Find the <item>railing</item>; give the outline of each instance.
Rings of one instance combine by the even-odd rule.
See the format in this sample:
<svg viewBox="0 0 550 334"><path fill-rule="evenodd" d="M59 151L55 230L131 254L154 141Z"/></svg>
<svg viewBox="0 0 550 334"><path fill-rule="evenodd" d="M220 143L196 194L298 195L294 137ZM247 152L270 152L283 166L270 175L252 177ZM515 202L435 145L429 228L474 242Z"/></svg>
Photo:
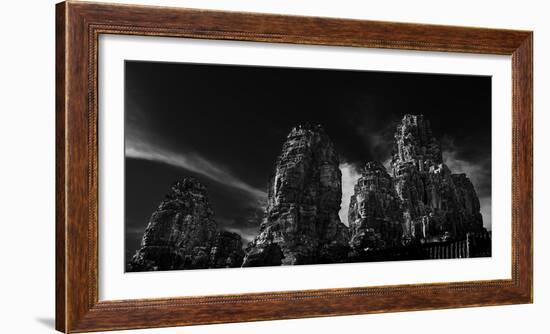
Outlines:
<svg viewBox="0 0 550 334"><path fill-rule="evenodd" d="M441 242L437 242L422 244L413 244L408 246L368 251L364 253L355 254L352 258L350 262L366 262L389 261L417 260L432 259L445 259L464 258L487 257L491 257L491 236L490 232L484 232L482 233L468 233L465 239Z"/></svg>
<svg viewBox="0 0 550 334"><path fill-rule="evenodd" d="M466 239L457 241L434 243L423 245L425 255L429 259L443 259L460 258L483 257L491 256L491 235L487 231L482 233L469 233L466 235Z"/></svg>

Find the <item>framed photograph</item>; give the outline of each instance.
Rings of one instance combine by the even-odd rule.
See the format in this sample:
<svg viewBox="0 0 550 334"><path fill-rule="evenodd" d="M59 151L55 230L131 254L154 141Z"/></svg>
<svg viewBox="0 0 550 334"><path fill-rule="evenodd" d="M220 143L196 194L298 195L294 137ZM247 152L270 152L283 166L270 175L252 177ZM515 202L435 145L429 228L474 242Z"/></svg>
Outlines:
<svg viewBox="0 0 550 334"><path fill-rule="evenodd" d="M56 6L56 329L65 332L110 330L495 305L533 302L532 276L532 31L523 31L275 15L66 1Z"/></svg>

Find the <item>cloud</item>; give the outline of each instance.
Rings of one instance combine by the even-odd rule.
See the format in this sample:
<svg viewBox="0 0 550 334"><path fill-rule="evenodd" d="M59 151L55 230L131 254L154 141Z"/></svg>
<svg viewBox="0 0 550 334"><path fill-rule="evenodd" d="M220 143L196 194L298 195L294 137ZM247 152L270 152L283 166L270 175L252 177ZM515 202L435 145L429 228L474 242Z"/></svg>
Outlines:
<svg viewBox="0 0 550 334"><path fill-rule="evenodd" d="M140 240L144 233L145 229L145 227L140 224L141 225L136 224L134 225L130 225L128 222L125 227L125 233L126 235L130 235L133 237L131 238L136 238Z"/></svg>
<svg viewBox="0 0 550 334"><path fill-rule="evenodd" d="M363 142L372 160L385 161L391 159L391 154L393 143L393 127L386 127L379 130L377 129L371 129L364 125L360 125L356 127L356 133L363 138Z"/></svg>
<svg viewBox="0 0 550 334"><path fill-rule="evenodd" d="M177 151L169 148L164 145L159 145L155 140L151 140L151 133L155 132L149 127L152 122L140 106L135 104L132 99L127 100L129 113L127 111L126 128L125 153L126 157L158 162L187 170L206 177L211 180L232 188L240 190L248 195L253 199L256 206L261 207L265 201L267 195L265 191L254 187L245 182L233 174L225 168L207 159L200 155L190 151L186 152Z"/></svg>
<svg viewBox="0 0 550 334"><path fill-rule="evenodd" d="M444 162L449 168L453 173L465 173L470 179L474 185L477 191L482 191L486 190L488 183L490 184L490 171L484 162L480 162L476 163L460 159L455 151L443 150L443 158Z"/></svg>
<svg viewBox="0 0 550 334"><path fill-rule="evenodd" d="M484 227L491 229L492 221L491 208L491 169L490 158L474 162L461 159L458 151L454 149L453 145L451 144L449 149L443 150L443 159L445 163L453 173L465 173L473 184L480 201L481 211Z"/></svg>
<svg viewBox="0 0 550 334"><path fill-rule="evenodd" d="M489 196L481 198L480 199L481 210L480 210L483 217L483 224L486 229L491 230L492 224L492 211L491 198L492 197Z"/></svg>
<svg viewBox="0 0 550 334"><path fill-rule="evenodd" d="M227 231L239 234L241 236L243 245L243 249L245 249L248 244L249 243L253 241L255 237L259 234L259 227L253 228L239 228L225 227L221 229L223 229Z"/></svg>
<svg viewBox="0 0 550 334"><path fill-rule="evenodd" d="M354 187L358 180L361 176L357 169L354 165L347 163L340 163L339 167L342 173L342 197L341 208L339 212L339 216L342 222L347 226L349 226L348 221L348 216L350 201L351 196L354 194Z"/></svg>
<svg viewBox="0 0 550 334"><path fill-rule="evenodd" d="M381 162L384 167L386 170L387 171L391 171L391 167L392 157L391 155L386 158L386 159Z"/></svg>
<svg viewBox="0 0 550 334"><path fill-rule="evenodd" d="M256 188L243 181L224 168L195 153L186 153L178 152L135 137L141 138L141 137L129 135L126 141L126 149L125 153L127 157L158 162L188 170L206 177L211 180L232 188L240 190L259 202L264 200L266 196L265 191Z"/></svg>
<svg viewBox="0 0 550 334"><path fill-rule="evenodd" d="M390 112L383 112L379 104L385 104L385 101L380 102L376 96L367 95L360 98L353 98L354 103L346 107L358 111L351 114L347 122L354 135L359 139L357 143L363 145L363 154L367 155L366 160L386 161L391 155L393 145L396 126L401 120L401 116ZM355 163L357 161L350 161Z"/></svg>

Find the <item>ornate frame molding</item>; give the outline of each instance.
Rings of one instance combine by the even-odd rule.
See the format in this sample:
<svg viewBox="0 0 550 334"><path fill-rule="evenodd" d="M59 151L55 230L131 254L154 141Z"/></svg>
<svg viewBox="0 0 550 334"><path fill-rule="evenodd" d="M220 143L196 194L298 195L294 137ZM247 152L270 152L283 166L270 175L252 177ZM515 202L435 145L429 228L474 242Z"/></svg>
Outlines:
<svg viewBox="0 0 550 334"><path fill-rule="evenodd" d="M532 32L524 31L442 26L386 22L196 10L176 8L119 5L66 1L56 6L56 329L65 332L92 331L310 317L526 303L532 303L533 260L532 239L532 165L533 43ZM512 55L513 160L512 165L512 280L498 280L296 291L198 297L113 301L98 301L97 214L98 210L97 157L97 87L98 41L100 34L142 35L225 40L235 40L431 51Z"/></svg>

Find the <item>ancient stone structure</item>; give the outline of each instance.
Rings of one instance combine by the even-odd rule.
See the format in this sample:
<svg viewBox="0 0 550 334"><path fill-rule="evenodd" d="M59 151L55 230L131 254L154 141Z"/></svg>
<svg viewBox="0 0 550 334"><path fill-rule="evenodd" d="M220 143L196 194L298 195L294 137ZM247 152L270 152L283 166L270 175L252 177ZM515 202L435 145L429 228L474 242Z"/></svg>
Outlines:
<svg viewBox="0 0 550 334"><path fill-rule="evenodd" d="M239 267L241 266L244 255L242 240L241 236L237 233L225 231L219 231L214 239L210 253L210 267L219 268L226 268Z"/></svg>
<svg viewBox="0 0 550 334"><path fill-rule="evenodd" d="M213 213L206 195L206 188L195 179L191 178L186 178L181 181L174 183L166 197L151 216L143 237L141 247L132 258L127 267L128 271L141 271L187 269L195 269L217 267L238 267L242 262L243 254L241 238L238 234L217 230L217 225L213 218Z"/></svg>
<svg viewBox="0 0 550 334"><path fill-rule="evenodd" d="M397 192L402 202L405 237L411 240L429 240L447 238L464 239L467 232L480 232L484 230L480 210L479 200L471 182L465 174L453 174L443 162L440 145L432 135L429 122L421 115L405 115L398 127L395 136L395 142L391 166Z"/></svg>
<svg viewBox="0 0 550 334"><path fill-rule="evenodd" d="M485 232L471 233L467 233L465 239L454 241L441 242L425 244L421 246L424 254L424 258L433 259L465 258L480 257L491 257L491 237L490 232L484 231Z"/></svg>
<svg viewBox="0 0 550 334"><path fill-rule="evenodd" d="M341 175L338 157L328 136L319 124L294 127L287 137L277 161L275 171L268 188L268 201L265 218L260 227L260 233L247 248L243 266L284 265L338 262L346 260L349 239L347 227L341 223L338 214L341 202Z"/></svg>
<svg viewBox="0 0 550 334"><path fill-rule="evenodd" d="M405 115L397 127L389 171L379 162L367 162L356 184L350 202L348 220L349 228L341 222L338 214L342 197L341 175L338 156L330 139L320 125L304 125L293 128L287 136L268 187L268 196L265 212L244 212L244 221L251 226L259 224L259 235L243 250L239 234L218 230L204 187L196 179L188 178L174 184L166 198L152 215L143 237L141 246L128 265L128 271L135 271L262 266L425 259L484 256L491 256L491 236L483 227L479 201L473 185L465 174L455 174L443 163L441 147L431 131L429 122L421 115Z"/></svg>
<svg viewBox="0 0 550 334"><path fill-rule="evenodd" d="M357 251L362 251L366 249L376 249L401 246L401 240L403 233L402 227L403 223L403 214L400 207L400 201L395 190L394 184L392 179L382 164L378 162L370 162L363 168L361 176L354 188L354 193L350 200L349 215L348 219L351 236L350 246Z"/></svg>
<svg viewBox="0 0 550 334"><path fill-rule="evenodd" d="M405 115L397 127L391 163L391 177L387 177L382 171L376 172L383 177L370 177L379 184L392 184L394 191L387 190L388 187L370 186L377 191L385 189L392 207L382 214L388 221L395 222L397 216L401 216L403 234L402 239L403 244L418 242L424 243L429 242L445 241L450 239L461 240L466 237L466 233L484 232L479 200L472 184L465 174L453 174L443 162L441 148L438 142L432 134L429 122L421 115ZM373 201L366 210L381 212L379 201ZM360 195L365 192L358 183L356 194ZM382 227L374 227L375 232L382 233ZM389 225L384 230L393 229L393 225ZM396 240L390 237L390 245ZM395 197L400 205L395 205ZM387 238L382 238L388 245ZM363 177L359 182L365 182Z"/></svg>
<svg viewBox="0 0 550 334"><path fill-rule="evenodd" d="M443 162L441 147L431 132L430 123L421 115L405 115L396 130L391 162L391 175L387 173L385 168L378 162L368 162L355 187L355 192L350 201L349 220L351 235L351 246L354 250L381 249L419 243L447 242L454 240L465 240L468 233L484 233L479 200L472 183L465 174L453 174Z"/></svg>

